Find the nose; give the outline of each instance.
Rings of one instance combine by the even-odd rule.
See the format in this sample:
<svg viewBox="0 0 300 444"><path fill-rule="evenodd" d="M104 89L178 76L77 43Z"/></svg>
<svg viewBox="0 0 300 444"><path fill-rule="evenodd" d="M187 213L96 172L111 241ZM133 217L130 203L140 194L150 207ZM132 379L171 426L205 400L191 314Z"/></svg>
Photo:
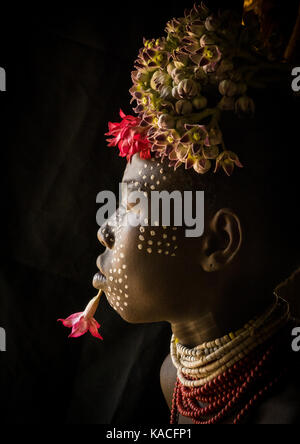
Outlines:
<svg viewBox="0 0 300 444"><path fill-rule="evenodd" d="M115 236L111 226L107 223L103 225L102 225L98 231L97 236L100 243L105 247L109 249L112 249L115 243Z"/></svg>

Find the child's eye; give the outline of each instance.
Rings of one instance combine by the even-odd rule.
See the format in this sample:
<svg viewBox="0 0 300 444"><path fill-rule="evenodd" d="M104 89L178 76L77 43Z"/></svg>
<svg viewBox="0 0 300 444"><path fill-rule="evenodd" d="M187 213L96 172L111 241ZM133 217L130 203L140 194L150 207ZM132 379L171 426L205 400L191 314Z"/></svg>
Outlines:
<svg viewBox="0 0 300 444"><path fill-rule="evenodd" d="M138 205L138 202L133 203L129 203L128 201L127 206L127 211L131 211L132 209Z"/></svg>
<svg viewBox="0 0 300 444"><path fill-rule="evenodd" d="M137 207L137 203L131 203L127 202L117 201L117 207L119 210L120 211L127 211L127 212L132 210L136 205Z"/></svg>

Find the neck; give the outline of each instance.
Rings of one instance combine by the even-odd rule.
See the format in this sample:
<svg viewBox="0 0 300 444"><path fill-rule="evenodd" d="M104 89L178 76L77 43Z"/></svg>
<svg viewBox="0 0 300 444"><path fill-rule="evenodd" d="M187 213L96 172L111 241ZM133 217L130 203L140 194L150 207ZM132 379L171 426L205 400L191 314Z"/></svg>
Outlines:
<svg viewBox="0 0 300 444"><path fill-rule="evenodd" d="M203 315L199 315L196 319L190 319L186 321L182 322L176 322L171 324L172 331L175 336L181 344L187 347L192 348L198 345L212 340L221 336L222 336L220 329L216 321L212 312L209 312Z"/></svg>
<svg viewBox="0 0 300 444"><path fill-rule="evenodd" d="M213 309L211 308L204 313L200 309L184 321L180 321L171 322L172 332L179 341L179 343L189 348L193 348L205 342L209 342L240 329L247 323L257 315L261 314L273 303L273 296L271 291L268 296L259 294L254 297L252 292L251 298L245 297L245 292L242 298L237 299L226 295L219 299L221 301L226 301L226 304L219 303L217 307Z"/></svg>

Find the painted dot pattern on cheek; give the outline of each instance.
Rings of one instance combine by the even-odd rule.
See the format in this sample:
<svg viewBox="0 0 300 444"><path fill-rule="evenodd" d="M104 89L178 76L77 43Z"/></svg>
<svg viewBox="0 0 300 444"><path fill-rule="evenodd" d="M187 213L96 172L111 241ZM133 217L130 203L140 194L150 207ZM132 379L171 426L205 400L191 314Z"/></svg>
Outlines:
<svg viewBox="0 0 300 444"><path fill-rule="evenodd" d="M113 264L119 264L111 267L109 271L109 275L108 279L110 284L108 287L107 295L110 303L114 310L123 312L129 305L128 301L129 299L129 285L127 284L128 276L125 274L127 269L126 257L124 252L125 248L121 241L122 237L122 227L119 225L116 229L110 227L110 231L115 235L112 261Z"/></svg>
<svg viewBox="0 0 300 444"><path fill-rule="evenodd" d="M140 227L140 232L143 232L143 235L138 235L137 245L138 250L147 254L156 254L174 257L176 256L176 252L178 248L177 241L177 236L175 236L172 228L165 227L156 229L155 231L151 228Z"/></svg>
<svg viewBox="0 0 300 444"><path fill-rule="evenodd" d="M114 246L112 249L112 265L109 271L109 284L107 294L111 306L118 312L126 310L130 305L130 286L128 283L128 276L126 272L128 268L126 258L126 250L122 242L124 234L122 230L125 228L120 223L120 219L116 218L116 220L112 221L114 228L110 226L110 234L106 237ZM138 252L147 256L158 255L162 257L175 257L178 247L176 227L161 227L158 221L154 221L154 226L148 226L149 222L148 218L144 218L143 222L146 226L140 226L137 231L136 247ZM145 164L139 169L140 182L132 181L132 184L140 191L144 192L145 197L148 197L148 193L140 188L143 182L145 188L155 191L163 182L167 181L167 176L160 163L156 164L156 160L152 159L153 166Z"/></svg>
<svg viewBox="0 0 300 444"><path fill-rule="evenodd" d="M159 227L155 229L152 227L144 227L140 226L139 231L137 246L138 250L147 254L155 254L176 257L176 251L178 248L177 241L177 237L174 233L177 231L177 227ZM149 221L145 218L144 222L145 224ZM160 224L156 223L155 222L155 226Z"/></svg>

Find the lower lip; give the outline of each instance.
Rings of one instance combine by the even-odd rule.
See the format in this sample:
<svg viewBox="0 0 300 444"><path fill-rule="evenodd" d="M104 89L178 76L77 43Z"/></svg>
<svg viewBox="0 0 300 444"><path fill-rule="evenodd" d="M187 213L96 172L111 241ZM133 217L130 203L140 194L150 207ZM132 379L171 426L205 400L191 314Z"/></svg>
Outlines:
<svg viewBox="0 0 300 444"><path fill-rule="evenodd" d="M93 285L97 288L99 288L103 286L106 282L106 277L100 272L99 272L94 276L93 281Z"/></svg>

